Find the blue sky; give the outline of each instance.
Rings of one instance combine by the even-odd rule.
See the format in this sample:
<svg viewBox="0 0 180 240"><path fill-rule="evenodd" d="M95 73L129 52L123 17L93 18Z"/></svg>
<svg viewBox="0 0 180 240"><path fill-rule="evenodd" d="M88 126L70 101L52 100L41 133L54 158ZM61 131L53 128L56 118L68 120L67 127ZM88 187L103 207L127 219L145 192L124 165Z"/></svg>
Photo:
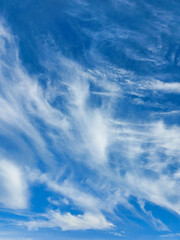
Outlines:
<svg viewBox="0 0 180 240"><path fill-rule="evenodd" d="M180 2L176 0L98 0L73 0L69 1L57 0L25 0L0 0L0 7L0 212L0 240L72 240L104 239L113 240L176 240L180 239L180 103L179 97L180 91Z"/></svg>

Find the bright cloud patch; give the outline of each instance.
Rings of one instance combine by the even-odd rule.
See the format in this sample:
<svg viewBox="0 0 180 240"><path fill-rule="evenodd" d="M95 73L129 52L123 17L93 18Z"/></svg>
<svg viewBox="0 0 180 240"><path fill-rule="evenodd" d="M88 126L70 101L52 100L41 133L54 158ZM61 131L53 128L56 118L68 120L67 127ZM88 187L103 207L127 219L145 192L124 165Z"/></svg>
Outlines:
<svg viewBox="0 0 180 240"><path fill-rule="evenodd" d="M111 223L107 222L103 215L99 214L86 213L83 215L79 215L75 216L70 213L62 214L59 212L51 211L45 215L44 216L47 220L32 221L27 223L19 223L19 225L25 225L30 229L47 228L60 227L63 231L68 230L79 230L98 229L105 229L112 228L113 225Z"/></svg>
<svg viewBox="0 0 180 240"><path fill-rule="evenodd" d="M1 184L0 189L1 194L0 197L0 203L5 207L15 209L22 209L27 207L27 193L25 176L23 175L22 170L15 165L11 162L5 159L4 160L0 160L0 180Z"/></svg>

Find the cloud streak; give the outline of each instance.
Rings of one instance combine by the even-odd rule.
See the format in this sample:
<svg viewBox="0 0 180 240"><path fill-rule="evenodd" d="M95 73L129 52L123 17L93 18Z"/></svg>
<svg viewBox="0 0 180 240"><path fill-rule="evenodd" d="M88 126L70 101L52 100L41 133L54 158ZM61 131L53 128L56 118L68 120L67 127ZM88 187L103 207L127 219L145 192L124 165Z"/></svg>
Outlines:
<svg viewBox="0 0 180 240"><path fill-rule="evenodd" d="M55 228L59 227L60 228L64 231L71 230L82 230L95 229L99 229L99 230L112 228L113 225L106 220L103 215L99 214L86 213L83 215L78 214L80 215L75 216L70 213L62 214L60 212L55 211L51 211L43 216L43 217L47 219L48 220L29 221L31 222L24 223L20 223L17 225L27 226L29 230L33 229L44 228Z"/></svg>

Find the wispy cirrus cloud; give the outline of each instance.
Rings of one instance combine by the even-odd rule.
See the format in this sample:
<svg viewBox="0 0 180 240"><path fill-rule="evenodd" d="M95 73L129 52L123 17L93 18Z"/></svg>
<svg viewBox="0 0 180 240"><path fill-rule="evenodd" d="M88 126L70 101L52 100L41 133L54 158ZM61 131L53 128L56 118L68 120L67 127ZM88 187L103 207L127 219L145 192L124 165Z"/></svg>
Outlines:
<svg viewBox="0 0 180 240"><path fill-rule="evenodd" d="M161 237L162 239L166 238L164 239L168 238L167 239L171 238L172 240L172 238L175 239L179 238L180 237L180 233L168 233L170 234L161 235Z"/></svg>
<svg viewBox="0 0 180 240"><path fill-rule="evenodd" d="M4 207L21 208L27 207L27 195L26 188L30 188L35 185L45 186L50 193L55 196L55 201L49 201L52 209L56 206L57 210L44 209L44 215L35 214L26 221L16 222L21 226L25 226L30 229L39 228L54 228L59 227L64 230L110 229L113 225L113 217L116 209L120 205L132 212L135 208L130 200L132 196L143 201L147 201L180 214L179 175L178 169L180 129L178 124L169 125L162 119L156 121L147 111L147 116L143 118L142 112L136 113L138 101L134 101L132 96L137 96L146 106L145 98L154 94L179 93L179 82L166 82L165 75L161 75L161 80L155 80L150 73L152 66L165 66L166 62L161 56L160 40L157 49L154 43L147 49L143 48L144 52L134 52L134 45L144 42L143 47L150 41L146 32L134 34L133 30L120 28L114 21L102 28L109 18L103 16L98 30L90 31L84 27L81 31L94 39L88 55L95 65L92 69L74 60L64 56L57 46L53 47L46 43L43 47L43 56L38 57L46 72L33 77L22 65L18 52L18 46L9 30L2 24L0 30L1 49L0 68L1 83L0 98L0 111L1 135L16 145L26 144L32 155L26 162L26 155L19 147L18 149L21 159L11 156L14 162L2 161L1 173L3 193L0 200ZM147 221L147 217L151 219L149 221L158 231L169 231L168 227L150 211L146 211L144 206L137 200L142 209L137 213ZM106 42L109 52L116 50L125 61L110 63L108 56L104 56L102 41ZM67 199L66 206L75 208L83 213L75 215L71 209L62 213L56 204L62 197ZM80 18L83 22L82 11L89 4L85 1L77 1L81 8L76 12L72 12L71 16ZM89 11L90 20L96 24L100 20L95 15L92 7ZM21 168L17 167L20 161L25 169L27 183L21 175ZM126 68L126 61L137 66L138 72ZM139 63L145 63L145 76L139 74L143 72ZM125 47L116 46L117 41L123 41ZM157 34L158 29L153 27L151 36ZM14 205L6 200L10 197L15 199ZM132 45L128 41L130 35L134 35L131 39ZM11 184L15 181L15 188L11 189ZM147 107L152 107L154 103L149 99L151 103ZM116 6L125 1L121 1L117 3L113 2ZM136 7L128 2L124 2L132 7ZM12 57L6 58L7 52ZM18 196L14 196L15 192L19 192ZM167 27L163 32L169 32ZM161 27L165 27L163 22Z"/></svg>

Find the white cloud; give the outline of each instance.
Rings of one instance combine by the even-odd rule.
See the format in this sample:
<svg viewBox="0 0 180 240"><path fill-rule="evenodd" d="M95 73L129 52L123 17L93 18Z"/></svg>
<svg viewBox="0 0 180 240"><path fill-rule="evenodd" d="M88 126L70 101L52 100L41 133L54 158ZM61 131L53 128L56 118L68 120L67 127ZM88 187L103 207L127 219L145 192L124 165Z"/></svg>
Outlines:
<svg viewBox="0 0 180 240"><path fill-rule="evenodd" d="M30 230L34 229L43 228L53 228L58 227L62 229L63 231L70 230L79 230L96 229L100 229L98 230L104 229L108 229L114 227L112 226L114 225L107 221L103 215L99 213L94 213L86 212L85 214L81 215L82 214L77 215L73 215L70 213L61 214L59 211L49 211L49 213L43 215L43 217L47 219L45 220L38 220L27 222L20 222L19 225L23 226L27 226Z"/></svg>
<svg viewBox="0 0 180 240"><path fill-rule="evenodd" d="M171 238L169 239L175 238L176 240L176 237L180 237L180 233L168 233L170 234L166 234L159 236L162 238Z"/></svg>
<svg viewBox="0 0 180 240"><path fill-rule="evenodd" d="M1 181L0 190L1 193L0 198L0 203L3 204L3 207L15 209L23 209L27 207L28 199L26 179L21 169L13 163L9 161L6 159L2 160L0 160L0 183Z"/></svg>
<svg viewBox="0 0 180 240"><path fill-rule="evenodd" d="M0 50L1 57L0 58L0 76L1 80L0 85L1 90L0 93L0 123L1 134L4 135L12 140L12 134L25 135L29 139L33 146L47 164L53 161L53 156L48 149L46 141L38 127L38 122L41 121L48 130L49 136L53 136L52 131L55 135L61 133L61 131L68 132L68 122L65 116L58 110L50 105L46 98L42 88L38 83L38 76L30 76L26 71L22 65L19 58L17 46L11 34L2 23L0 26L0 39L7 41L9 45L7 55L5 44L3 49Z"/></svg>
<svg viewBox="0 0 180 240"><path fill-rule="evenodd" d="M180 83L176 82L165 82L158 80L153 80L153 79L149 81L144 81L141 83L139 85L140 88L146 90L151 90L160 91L166 93L180 93Z"/></svg>
<svg viewBox="0 0 180 240"><path fill-rule="evenodd" d="M123 231L119 232L112 232L113 235L116 236L123 238L126 238L125 232Z"/></svg>
<svg viewBox="0 0 180 240"><path fill-rule="evenodd" d="M139 201L140 206L143 211L147 216L147 222L151 222L155 228L156 229L159 231L167 231L169 232L170 230L161 220L154 217L151 211L147 211L145 208L145 203L143 201Z"/></svg>
<svg viewBox="0 0 180 240"><path fill-rule="evenodd" d="M169 83L165 83L160 81L154 81L156 82L152 83L152 88L155 90L160 90L173 93L180 93L180 83L176 82Z"/></svg>
<svg viewBox="0 0 180 240"><path fill-rule="evenodd" d="M98 198L97 198L92 195L81 190L76 186L72 183L67 180L58 183L58 181L50 179L52 177L45 174L42 174L38 171L32 171L32 168L29 173L29 179L31 179L31 181L35 181L46 184L49 189L60 194L62 194L73 201L75 205L84 210L89 210L91 211L95 209L99 210L100 209L102 204L101 203Z"/></svg>

